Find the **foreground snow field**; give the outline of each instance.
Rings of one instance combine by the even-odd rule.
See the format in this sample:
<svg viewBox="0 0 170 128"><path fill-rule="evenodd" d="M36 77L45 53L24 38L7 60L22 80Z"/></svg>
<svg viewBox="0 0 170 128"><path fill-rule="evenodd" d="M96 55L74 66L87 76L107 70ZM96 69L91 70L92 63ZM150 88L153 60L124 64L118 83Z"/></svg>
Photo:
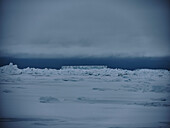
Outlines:
<svg viewBox="0 0 170 128"><path fill-rule="evenodd" d="M166 128L170 127L170 72L166 70L153 70L145 69L130 71L131 70L111 69L104 66L91 66L93 67L86 66L64 67L60 70L50 69L33 69L35 68L18 69L17 66L12 64L6 66L0 67L0 126L6 128L96 128L141 128L145 127L150 128Z"/></svg>

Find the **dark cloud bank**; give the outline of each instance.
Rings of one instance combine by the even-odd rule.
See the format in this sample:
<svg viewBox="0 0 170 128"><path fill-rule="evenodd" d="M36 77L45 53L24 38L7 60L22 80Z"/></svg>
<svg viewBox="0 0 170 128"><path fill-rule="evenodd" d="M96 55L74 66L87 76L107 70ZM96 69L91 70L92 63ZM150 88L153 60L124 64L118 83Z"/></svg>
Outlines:
<svg viewBox="0 0 170 128"><path fill-rule="evenodd" d="M122 67L122 69L127 62L132 67L138 66L136 67L162 68L166 68L168 67L170 52L170 33L169 27L170 19L169 15L170 9L170 5L168 0L95 0L86 0L82 1L78 0L72 0L70 1L62 0L1 0L0 5L0 20L1 18L0 27L0 48L1 66L11 60L21 65L21 67L28 66L34 66L39 65L39 67L43 67L41 61L44 60L43 62L44 66L52 65L58 63L58 65L65 64L83 65L84 64L99 64L114 65L111 67Z"/></svg>

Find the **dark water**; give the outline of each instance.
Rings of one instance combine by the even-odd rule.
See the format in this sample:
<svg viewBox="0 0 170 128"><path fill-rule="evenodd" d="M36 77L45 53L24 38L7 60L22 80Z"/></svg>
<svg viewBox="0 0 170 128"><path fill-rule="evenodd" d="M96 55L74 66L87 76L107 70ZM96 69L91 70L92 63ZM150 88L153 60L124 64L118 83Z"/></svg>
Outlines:
<svg viewBox="0 0 170 128"><path fill-rule="evenodd" d="M36 68L51 68L60 69L62 65L63 66L68 66L87 65L105 65L109 67L110 68L116 68L127 69L131 70L144 68L153 69L166 69L170 70L170 57L156 58L117 58L109 57L107 58L65 58L47 59L43 59L35 58L37 59L29 58L0 58L0 66L6 65L10 63L11 62L18 65L19 68L33 67Z"/></svg>

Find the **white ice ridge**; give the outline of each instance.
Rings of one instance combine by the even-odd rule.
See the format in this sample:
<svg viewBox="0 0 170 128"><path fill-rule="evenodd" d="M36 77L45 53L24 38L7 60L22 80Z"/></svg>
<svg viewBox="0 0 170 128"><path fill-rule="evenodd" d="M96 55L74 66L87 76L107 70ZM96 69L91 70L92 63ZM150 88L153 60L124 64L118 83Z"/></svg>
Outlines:
<svg viewBox="0 0 170 128"><path fill-rule="evenodd" d="M0 83L8 83L13 82L11 83L20 82L27 82L31 81L46 82L52 81L57 83L68 82L98 82L96 83L105 82L109 82L115 84L116 82L119 86L120 85L124 88L136 91L140 91L141 90L145 92L149 91L152 92L170 92L169 80L170 78L170 71L166 70L164 70L142 69L130 71L132 70L115 69L111 69L104 66L98 66L100 67L94 66L65 66L61 68L63 69L58 70L54 69L50 69L44 68L46 69L30 68L20 69L16 66L11 63L10 64L2 67L0 67ZM99 88L94 88L94 90L98 89ZM99 89L102 90L104 89Z"/></svg>
<svg viewBox="0 0 170 128"><path fill-rule="evenodd" d="M96 65L92 66L62 66L61 70L62 69L106 69L108 67L106 66L101 66Z"/></svg>
<svg viewBox="0 0 170 128"><path fill-rule="evenodd" d="M45 76L52 76L59 77L64 76L62 77L70 76L81 77L85 78L85 76L95 77L99 77L102 79L106 77L106 78L111 80L114 79L122 77L122 78L137 77L147 77L145 78L153 77L157 78L162 77L169 77L170 75L170 71L166 70L162 70L142 69L131 71L132 70L114 69L107 68L107 66L64 66L59 70L54 69L50 69L44 68L46 69L30 68L28 67L23 69L19 69L17 66L12 63L11 63L8 65L0 67L0 75L4 74L15 75L25 74L29 75L40 76L38 75Z"/></svg>

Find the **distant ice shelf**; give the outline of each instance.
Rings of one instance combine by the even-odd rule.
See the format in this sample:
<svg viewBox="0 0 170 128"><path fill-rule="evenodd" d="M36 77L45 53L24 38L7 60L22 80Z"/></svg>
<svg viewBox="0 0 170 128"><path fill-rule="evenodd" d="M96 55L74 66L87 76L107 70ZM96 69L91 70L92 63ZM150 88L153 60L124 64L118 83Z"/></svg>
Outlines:
<svg viewBox="0 0 170 128"><path fill-rule="evenodd" d="M93 65L95 66L62 66L61 70L62 69L106 69L108 67L106 66L101 66L95 65L97 66Z"/></svg>

